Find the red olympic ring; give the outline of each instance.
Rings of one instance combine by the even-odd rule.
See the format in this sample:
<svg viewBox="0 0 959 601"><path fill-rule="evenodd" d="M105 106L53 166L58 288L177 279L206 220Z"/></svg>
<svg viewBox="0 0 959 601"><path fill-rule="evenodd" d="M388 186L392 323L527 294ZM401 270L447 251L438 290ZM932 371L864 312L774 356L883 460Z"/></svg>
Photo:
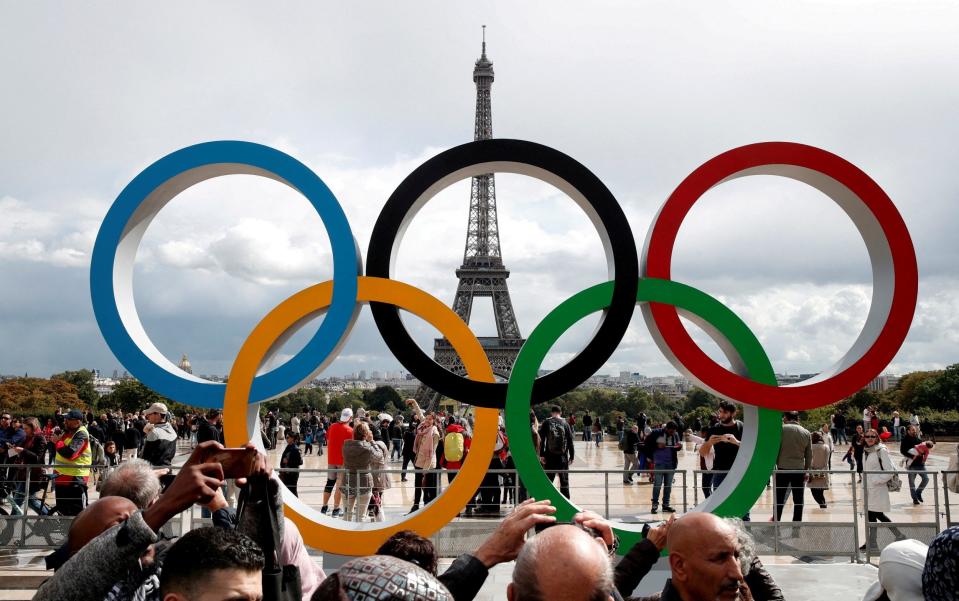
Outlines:
<svg viewBox="0 0 959 601"><path fill-rule="evenodd" d="M642 262L642 276L670 280L672 254L679 228L691 208L704 193L714 186L735 177L758 174L782 175L810 184L834 199L853 220L866 242L873 268L873 300L864 329L848 354L835 365L815 378L796 385L779 387L756 383L732 372L713 361L694 342L681 322L675 306L651 303L642 311L657 344L675 365L685 366L687 375L714 393L743 402L775 410L804 410L834 402L858 391L890 363L907 335L916 306L918 286L918 271L915 251L904 221L888 196L868 175L844 159L820 149L796 143L771 142L748 145L720 154L699 167L680 184L662 207L648 234Z"/></svg>

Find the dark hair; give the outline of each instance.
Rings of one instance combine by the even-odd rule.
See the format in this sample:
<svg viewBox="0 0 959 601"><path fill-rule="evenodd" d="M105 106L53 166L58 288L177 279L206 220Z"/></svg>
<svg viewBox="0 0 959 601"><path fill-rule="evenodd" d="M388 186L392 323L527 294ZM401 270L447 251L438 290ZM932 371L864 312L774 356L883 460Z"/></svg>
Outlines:
<svg viewBox="0 0 959 601"><path fill-rule="evenodd" d="M285 434L286 439L287 438L292 438L294 442L294 444L299 442L299 434L291 429L288 429Z"/></svg>
<svg viewBox="0 0 959 601"><path fill-rule="evenodd" d="M737 409L736 405L732 402L723 398L719 403L719 410L723 411L735 413Z"/></svg>
<svg viewBox="0 0 959 601"><path fill-rule="evenodd" d="M433 542L409 530L403 530L393 535L382 544L375 554L395 557L413 563L436 576L438 559Z"/></svg>
<svg viewBox="0 0 959 601"><path fill-rule="evenodd" d="M821 433L818 431L814 431L811 435L811 442L814 444L818 443L823 442L823 438Z"/></svg>
<svg viewBox="0 0 959 601"><path fill-rule="evenodd" d="M677 425L674 421L670 421L666 423L665 428L665 429L670 430L668 429L674 430L679 429Z"/></svg>
<svg viewBox="0 0 959 601"><path fill-rule="evenodd" d="M561 409L559 405L553 405L551 408L551 413L560 413L561 411Z"/></svg>
<svg viewBox="0 0 959 601"><path fill-rule="evenodd" d="M792 421L799 421L800 415L799 411L791 410L785 412L784 415L785 419Z"/></svg>
<svg viewBox="0 0 959 601"><path fill-rule="evenodd" d="M236 569L252 572L260 572L264 566L264 555L257 543L247 536L237 531L211 527L205 527L188 532L177 540L170 548L164 560L160 580L160 592L161 598L172 592L181 593L187 597L195 597L204 583L209 581L204 577L214 571Z"/></svg>

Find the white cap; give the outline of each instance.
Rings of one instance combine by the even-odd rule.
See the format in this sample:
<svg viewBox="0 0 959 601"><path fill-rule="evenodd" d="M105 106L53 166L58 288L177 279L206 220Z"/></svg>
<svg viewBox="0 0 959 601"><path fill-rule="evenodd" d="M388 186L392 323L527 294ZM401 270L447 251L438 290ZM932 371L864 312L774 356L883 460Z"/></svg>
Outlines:
<svg viewBox="0 0 959 601"><path fill-rule="evenodd" d="M353 412L351 408L347 407L342 410L340 417L340 422L346 422L351 420L353 416Z"/></svg>
<svg viewBox="0 0 959 601"><path fill-rule="evenodd" d="M378 415L378 420L382 421L385 420L391 422L393 421L393 417L389 414L384 412Z"/></svg>
<svg viewBox="0 0 959 601"><path fill-rule="evenodd" d="M928 546L914 539L908 539L893 543L884 548L880 555L879 568L879 579L865 594L862 601L877 601L885 591L890 601L924 601L922 590L922 575L928 550Z"/></svg>
<svg viewBox="0 0 959 601"><path fill-rule="evenodd" d="M360 407L357 411L356 416L358 418L362 418L366 417L367 413L365 409Z"/></svg>

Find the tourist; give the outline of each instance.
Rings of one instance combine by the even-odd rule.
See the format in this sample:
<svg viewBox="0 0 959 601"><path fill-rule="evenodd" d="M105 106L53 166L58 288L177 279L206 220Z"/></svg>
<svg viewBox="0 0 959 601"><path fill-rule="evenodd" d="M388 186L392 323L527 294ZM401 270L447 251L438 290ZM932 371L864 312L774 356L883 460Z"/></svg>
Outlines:
<svg viewBox="0 0 959 601"><path fill-rule="evenodd" d="M404 530L394 534L383 543L376 551L375 555L395 557L411 563L419 567L433 575L437 575L438 558L434 544L427 538L421 536L410 530Z"/></svg>
<svg viewBox="0 0 959 601"><path fill-rule="evenodd" d="M893 417L892 424L894 440L898 442L901 440L904 430L902 421L900 417L899 411L893 411Z"/></svg>
<svg viewBox="0 0 959 601"><path fill-rule="evenodd" d="M856 470L859 475L859 481L862 482L862 474L864 467L864 455L866 443L865 438L865 431L861 425L857 425L855 434L852 436L851 445L856 465Z"/></svg>
<svg viewBox="0 0 959 601"><path fill-rule="evenodd" d="M583 528L570 524L558 524L544 530L527 541L517 557L511 581L507 587L506 596L509 601L523 601L529 599L562 599L570 601L613 600L613 573L606 546Z"/></svg>
<svg viewBox="0 0 959 601"><path fill-rule="evenodd" d="M827 445L822 432L813 432L811 436L811 447L812 457L810 465L809 486L811 493L821 509L827 509L824 491L829 488L829 476L826 470L829 470L830 451Z"/></svg>
<svg viewBox="0 0 959 601"><path fill-rule="evenodd" d="M381 462L384 455L382 449L373 443L373 434L368 424L363 421L357 421L354 426L352 439L345 441L342 448L343 460L343 466L346 470L345 491L346 496L344 518L348 521L362 522L367 513L373 490L373 478L370 471L375 456L379 456Z"/></svg>
<svg viewBox="0 0 959 601"><path fill-rule="evenodd" d="M466 428L458 422L455 416L451 416L443 441L443 450L440 457L440 467L446 469L448 481L451 485L460 470L472 444L472 440ZM467 517L472 514L475 506L471 498L465 508Z"/></svg>
<svg viewBox="0 0 959 601"><path fill-rule="evenodd" d="M669 554L670 576L661 594L662 601L703 601L717 599L739 600L740 594L749 592L739 559L740 547L737 531L730 524L710 513L695 512L690 513L675 521L668 530L667 543Z"/></svg>
<svg viewBox="0 0 959 601"><path fill-rule="evenodd" d="M160 577L160 598L164 601L201 601L207 599L228 599L232 601L261 601L263 588L262 575L265 559L262 549L256 542L241 532L219 528L207 527L193 530L185 534L172 545L166 555Z"/></svg>
<svg viewBox="0 0 959 601"><path fill-rule="evenodd" d="M802 522L805 481L808 477L807 473L811 465L812 453L810 432L799 425L799 411L788 411L783 414L783 422L780 447L777 462L777 471L774 476L775 494L775 521L781 521L786 498L791 489L793 504L793 522Z"/></svg>
<svg viewBox="0 0 959 601"><path fill-rule="evenodd" d="M342 565L338 571L327 578L312 595L311 601L341 601L345 600L370 601L374 599L378 601L451 601L455 599L437 577L415 565L397 558L383 555L354 558ZM377 594L370 594L375 590Z"/></svg>
<svg viewBox="0 0 959 601"><path fill-rule="evenodd" d="M416 421L411 421L406 427L403 434L402 449L402 457L401 482L407 482L407 471L409 464L413 462L415 458L414 446L416 431Z"/></svg>
<svg viewBox="0 0 959 601"><path fill-rule="evenodd" d="M700 429L700 435L690 433L687 438L695 444L694 450L699 461L699 466L701 482L700 486L705 499L712 495L713 465L715 454L715 448L710 448L704 456L700 451L708 435L707 429ZM699 426L702 428L702 422Z"/></svg>
<svg viewBox="0 0 959 601"><path fill-rule="evenodd" d="M274 410L270 410L265 417L265 430L269 442L268 449L276 449L277 437L279 425L279 420Z"/></svg>
<svg viewBox="0 0 959 601"><path fill-rule="evenodd" d="M173 459L176 453L177 434L168 420L169 413L165 404L161 403L153 403L144 413L145 417L152 426L145 438L141 457L149 462L155 467L171 467Z"/></svg>
<svg viewBox="0 0 959 601"><path fill-rule="evenodd" d="M907 478L910 490L910 495L915 506L923 502L922 494L929 482L929 478L926 472L925 462L929 451L922 452L918 450L922 444L918 434L918 429L913 425L909 425L906 435L901 439L900 452L906 459L907 463L906 468L908 472ZM920 481L918 488L915 481L919 475Z"/></svg>
<svg viewBox="0 0 959 601"><path fill-rule="evenodd" d="M375 521L383 521L385 518L383 504L383 496L384 492L392 487L391 475L386 473L389 454L389 450L385 441L381 440L374 440L373 444L379 448L380 453L373 456L371 464L371 468L373 473L373 487L369 511L371 518ZM388 436L388 432L384 428L383 432Z"/></svg>
<svg viewBox="0 0 959 601"><path fill-rule="evenodd" d="M625 419L622 415L618 415L616 419L616 424L617 438L619 443L623 443L626 431L627 431Z"/></svg>
<svg viewBox="0 0 959 601"><path fill-rule="evenodd" d="M662 429L654 429L647 438L647 454L652 458L654 475L651 505L651 513L657 513L659 504L660 492L662 492L662 511L671 513L676 511L670 505L670 498L673 480L678 464L678 452L682 446L682 440L675 423L671 421Z"/></svg>
<svg viewBox="0 0 959 601"><path fill-rule="evenodd" d="M863 601L888 601L923 600L923 574L929 548L918 540L908 539L889 544L881 551L878 568L878 581L869 588L863 597Z"/></svg>
<svg viewBox="0 0 959 601"><path fill-rule="evenodd" d="M159 498L161 489L160 481L153 468L147 461L140 459L134 459L123 463L101 482L100 498L111 497L122 497L131 501L141 510L149 507Z"/></svg>
<svg viewBox="0 0 959 601"><path fill-rule="evenodd" d="M953 526L939 533L929 545L922 576L922 591L925 601L956 601L959 596L959 571L955 568L959 562L959 526Z"/></svg>
<svg viewBox="0 0 959 601"><path fill-rule="evenodd" d="M598 414L593 422L592 427L592 439L597 447L599 446L603 439L603 426L602 419Z"/></svg>
<svg viewBox="0 0 959 601"><path fill-rule="evenodd" d="M639 428L637 424L632 424L621 439L624 457L623 480L624 484L632 485L634 472L638 477L640 474L639 470L638 449L640 442Z"/></svg>
<svg viewBox="0 0 959 601"><path fill-rule="evenodd" d="M835 440L832 435L828 424L823 424L820 430L820 434L826 447L828 450L828 469L831 469L831 458L835 448Z"/></svg>
<svg viewBox="0 0 959 601"><path fill-rule="evenodd" d="M909 423L916 428L916 436L922 436L922 432L921 428L920 419L917 413L913 412L911 415Z"/></svg>
<svg viewBox="0 0 959 601"><path fill-rule="evenodd" d="M389 428L389 434L391 441L391 447L390 462L400 462L403 457L404 444L403 439L404 423L402 415L398 415Z"/></svg>
<svg viewBox="0 0 959 601"><path fill-rule="evenodd" d="M50 439L56 444L55 467L55 484L56 508L62 515L75 516L83 510L87 492L87 484L90 474L89 468L92 463L92 453L89 442L89 435L82 424L83 413L73 408L64 417L64 431L62 435L55 435Z"/></svg>
<svg viewBox="0 0 959 601"><path fill-rule="evenodd" d="M551 416L541 423L539 433L540 439L539 456L548 477L552 483L555 477L559 477L561 495L570 498L569 478L568 473L569 466L574 460L575 455L572 430L568 423L562 418L561 409L558 405L552 405L551 410ZM585 420L589 417L588 411L584 417L584 432L586 432Z"/></svg>
<svg viewBox="0 0 959 601"><path fill-rule="evenodd" d="M329 470L323 496L323 502L320 513L327 513L331 493L336 489L333 497L334 505L331 516L335 518L341 514L340 505L342 497L342 490L345 478L343 468L344 459L342 450L345 442L353 438L353 429L349 424L353 417L353 412L351 408L344 408L341 412L338 422L330 426L328 438L329 446L328 466Z"/></svg>
<svg viewBox="0 0 959 601"><path fill-rule="evenodd" d="M865 457L864 466L866 472L875 472L866 475L866 495L865 504L868 522L892 522L884 513L891 510L889 490L886 484L895 477L895 465L885 445L880 442L878 431L871 429L862 437L865 443L864 450ZM877 539L878 533L876 528L867 527L870 548L878 549ZM890 528L898 539L905 538L896 527ZM865 543L859 550L867 550Z"/></svg>
<svg viewBox="0 0 959 601"><path fill-rule="evenodd" d="M299 450L298 441L298 435L292 428L284 433L287 445L281 456L280 467L288 471L279 471L279 478L286 486L294 496L298 496L297 484L300 474L299 469L303 464L303 460Z"/></svg>
<svg viewBox="0 0 959 601"><path fill-rule="evenodd" d="M588 410L583 415L582 421L583 431L583 442L591 442L591 436L593 420Z"/></svg>
<svg viewBox="0 0 959 601"><path fill-rule="evenodd" d="M199 444L211 440L224 444L224 438L222 430L222 410L218 409L210 409L206 414L204 418L197 418L196 443Z"/></svg>
<svg viewBox="0 0 959 601"><path fill-rule="evenodd" d="M417 427L413 444L414 460L414 501L410 513L417 511L420 506L421 497L424 505L432 501L437 496L437 483L435 470L436 466L436 449L440 439L439 431L435 424L436 417L434 413L425 414L414 399L407 399L406 403L413 412L415 420L420 423Z"/></svg>
<svg viewBox="0 0 959 601"><path fill-rule="evenodd" d="M308 455L313 453L314 431L313 427L307 423L301 427L305 431L304 438L304 455Z"/></svg>
<svg viewBox="0 0 959 601"><path fill-rule="evenodd" d="M742 438L743 430L743 425L741 421L735 419L737 409L735 404L730 401L724 399L719 402L719 422L708 430L709 436L700 448L700 455L708 455L710 448L714 450L712 486L714 492L721 485L736 459ZM749 522L749 512L742 518Z"/></svg>
<svg viewBox="0 0 959 601"><path fill-rule="evenodd" d="M835 425L837 430L837 434L834 438L835 444L848 444L848 441L846 433L846 427L847 425L846 416L840 411L835 414Z"/></svg>
<svg viewBox="0 0 959 601"><path fill-rule="evenodd" d="M868 406L863 409L863 416L862 421L864 432L869 430L872 426L872 408Z"/></svg>
<svg viewBox="0 0 959 601"><path fill-rule="evenodd" d="M46 488L47 484L46 475L42 467L46 451L47 443L37 419L32 417L24 420L24 427L25 437L21 445L11 447L15 454L14 463L22 466L18 471L15 477L16 485L12 498L12 510L14 515L22 515L24 502L27 501L30 508L40 515L44 515L47 511L40 500L35 497L36 493ZM29 489L26 483L29 479Z"/></svg>

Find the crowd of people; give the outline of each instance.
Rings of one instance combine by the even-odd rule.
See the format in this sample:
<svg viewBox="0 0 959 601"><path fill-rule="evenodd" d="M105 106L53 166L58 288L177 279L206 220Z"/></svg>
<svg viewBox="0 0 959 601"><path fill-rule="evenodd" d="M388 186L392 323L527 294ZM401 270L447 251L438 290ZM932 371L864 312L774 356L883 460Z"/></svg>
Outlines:
<svg viewBox="0 0 959 601"><path fill-rule="evenodd" d="M515 506L485 543L438 575L436 553L431 542L409 531L395 533L374 556L354 559L329 577L310 559L295 524L283 517L278 480L295 494L304 454L327 453L329 469L321 512L350 521L383 520L382 494L393 484L382 472L392 463L401 464L402 481L412 471L414 498L411 512L431 502L439 492L440 467L451 482L471 449L473 423L465 418L425 411L409 398L408 417L345 408L337 417L305 412L286 421L269 411L259 425L265 447L279 450L274 481L265 456L259 453L244 477L227 478L217 453L223 450L222 414L218 409L176 419L161 402L134 414L103 413L98 417L75 410L58 411L43 428L36 418L18 419L7 413L0 415L0 442L8 448L4 470L14 487L11 507L74 517L65 544L47 559L55 574L39 588L36 599L185 600L282 598L287 599L474 599L494 565L515 560L508 599L782 599L782 593L756 556L742 520L725 520L694 512L656 525L616 563L618 542L608 521L587 511L568 523L557 523L551 503L529 499L516 477L490 471L464 513L500 515L501 503L511 501ZM866 510L869 522L889 522L890 493L898 489L895 471L905 462L911 497L919 505L928 480L924 467L935 442L925 439L916 424L905 423L895 442L891 432L858 425L849 442L835 441L832 422L810 432L800 424L798 412L785 412L775 478L775 520L780 520L791 495L794 521L802 521L806 486L823 508L834 449L848 443L851 468L866 473ZM744 432L734 404L722 400L709 422L686 425L678 414L665 424L652 424L645 415L614 425L624 457L623 485L650 476L652 512L669 512L673 478L684 439L695 442L706 497L716 491L735 461ZM540 423L531 411L529 432L545 470L569 498L569 473L580 428L584 442L597 442L597 422L589 415L564 417L559 406L551 406L550 416ZM958 589L942 585L942 575L957 563L957 530L946 530L924 555L917 583L928 599L949 599ZM668 545L671 576L662 592L650 597L631 596ZM197 504L215 525L174 537L164 525ZM502 423L489 465L493 471L512 468L509 442ZM178 441L194 450L175 475L171 469ZM57 503L48 508L35 495L52 480ZM88 490L95 473L99 499L88 504ZM875 529L869 529L868 545L878 549ZM42 466L48 461L55 466L50 474Z"/></svg>
<svg viewBox="0 0 959 601"><path fill-rule="evenodd" d="M132 460L110 474L103 483L101 498L82 511L73 521L65 544L47 558L55 573L38 588L35 600L65 601L89 599L163 601L294 599L313 600L472 600L478 595L494 565L514 561L505 596L511 601L535 599L671 601L742 600L782 600L782 591L756 554L754 546L741 521L695 512L655 525L617 561L619 542L609 522L592 512L579 513L569 522L557 522L551 502L530 499L520 502L476 550L458 557L442 574L433 542L407 530L394 533L373 555L352 559L328 576L309 556L295 524L283 516L283 505L265 456L259 453L245 476L237 479L242 502L238 512L225 507L221 494L226 480L222 465L212 460L224 448L216 440L199 443L175 478L164 486L153 468L144 460ZM882 556L878 596L913 586L930 601L956 599L954 566L959 558L959 527L942 532L917 560L919 568L908 582L885 576L895 561ZM178 537L167 535L164 525L197 503L219 514L214 526L195 529ZM670 576L660 592L646 596L633 596L667 547Z"/></svg>

